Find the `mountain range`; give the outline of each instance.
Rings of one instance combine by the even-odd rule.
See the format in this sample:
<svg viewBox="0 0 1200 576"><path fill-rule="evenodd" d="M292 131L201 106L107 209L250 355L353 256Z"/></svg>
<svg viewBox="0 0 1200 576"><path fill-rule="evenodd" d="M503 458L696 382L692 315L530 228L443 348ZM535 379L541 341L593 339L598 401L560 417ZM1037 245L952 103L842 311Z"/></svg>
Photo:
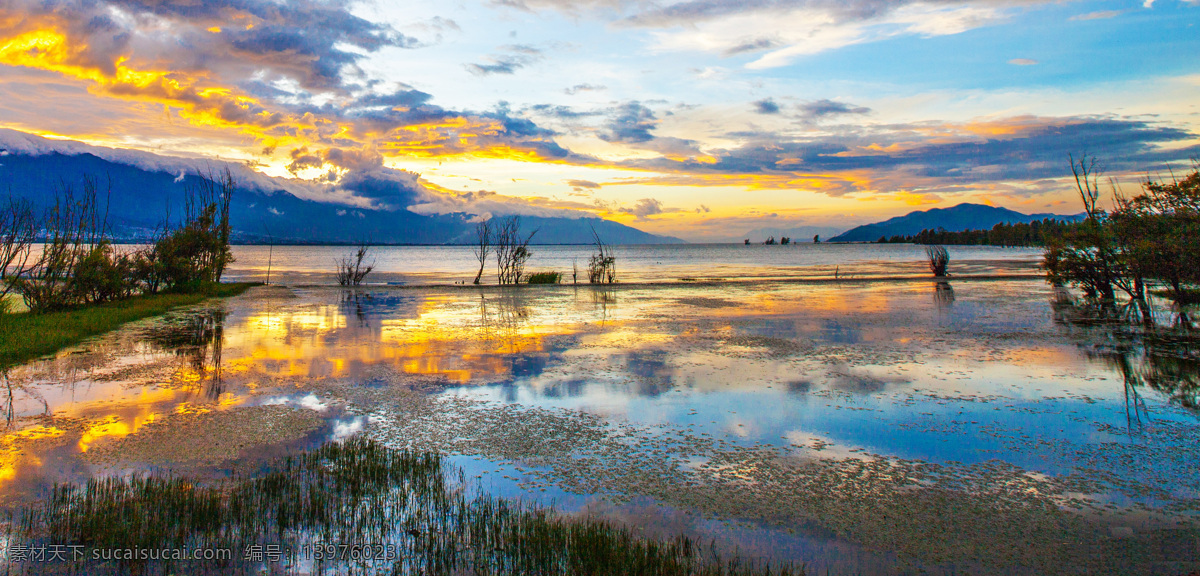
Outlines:
<svg viewBox="0 0 1200 576"><path fill-rule="evenodd" d="M873 242L882 237L903 236L915 235L923 230L940 228L952 232L971 230L988 230L1000 223L1012 224L1017 223L1026 223L1048 219L1067 221L1078 221L1084 218L1084 214L1064 215L1050 213L1026 214L1005 208L969 203L963 203L952 207L916 211L880 222L856 227L828 240L832 242Z"/></svg>
<svg viewBox="0 0 1200 576"><path fill-rule="evenodd" d="M36 206L49 206L62 188L69 186L78 191L85 175L97 179L102 209L107 211L108 221L114 240L134 242L149 240L168 218L176 226L185 210L186 187L197 184L201 174L230 167L239 185L232 198L230 216L235 243L266 242L309 244L369 242L379 244L470 244L473 240L476 215L465 213L420 214L402 207L387 209L301 197L284 188L293 185L235 164L152 154L145 152L96 147L76 142L51 140L11 130L0 130L0 193L29 198ZM570 216L521 215L522 234L537 230L533 244L590 244L593 240L592 229L609 244L684 243L676 238L656 235L580 212Z"/></svg>

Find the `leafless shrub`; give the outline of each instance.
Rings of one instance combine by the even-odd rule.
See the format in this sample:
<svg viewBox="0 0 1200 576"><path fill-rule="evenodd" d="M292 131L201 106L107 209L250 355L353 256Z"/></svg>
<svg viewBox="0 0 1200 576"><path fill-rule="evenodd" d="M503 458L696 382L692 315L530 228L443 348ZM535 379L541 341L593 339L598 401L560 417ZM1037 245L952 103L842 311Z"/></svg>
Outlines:
<svg viewBox="0 0 1200 576"><path fill-rule="evenodd" d="M503 219L494 230L498 267L498 284L517 284L522 278L525 264L532 254L528 249L528 245L537 230L522 239L520 231L520 216L513 215Z"/></svg>
<svg viewBox="0 0 1200 576"><path fill-rule="evenodd" d="M337 266L336 278L340 286L359 286L363 280L374 268L374 260L369 264L363 264L371 246L367 243L360 243L353 254L346 256L336 262Z"/></svg>

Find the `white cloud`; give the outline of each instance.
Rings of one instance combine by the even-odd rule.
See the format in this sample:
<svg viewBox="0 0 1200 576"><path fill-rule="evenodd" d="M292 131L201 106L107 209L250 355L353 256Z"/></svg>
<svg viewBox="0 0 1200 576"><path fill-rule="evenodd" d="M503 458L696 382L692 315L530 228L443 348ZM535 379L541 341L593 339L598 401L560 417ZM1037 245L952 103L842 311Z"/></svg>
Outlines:
<svg viewBox="0 0 1200 576"><path fill-rule="evenodd" d="M847 18L836 9L828 6L803 6L785 9L776 7L732 13L719 18L692 22L685 26L654 31L654 48L661 51L695 51L726 55L754 52L761 52L761 56L745 66L751 69L762 69L785 66L799 57L816 54L860 43L876 41L903 35L939 36L956 34L998 22L1007 16L1002 9L990 6L957 5L948 7L925 4L912 4L863 18Z"/></svg>

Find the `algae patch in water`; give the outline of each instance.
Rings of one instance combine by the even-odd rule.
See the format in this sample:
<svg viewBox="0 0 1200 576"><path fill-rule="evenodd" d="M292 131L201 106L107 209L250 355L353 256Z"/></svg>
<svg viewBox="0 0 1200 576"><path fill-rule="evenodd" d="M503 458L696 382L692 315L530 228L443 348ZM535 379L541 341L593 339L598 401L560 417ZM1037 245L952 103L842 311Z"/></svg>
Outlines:
<svg viewBox="0 0 1200 576"><path fill-rule="evenodd" d="M123 437L99 442L84 454L85 459L95 464L115 465L132 463L155 465L184 462L213 464L235 459L244 451L252 447L278 445L301 437L323 426L323 419L311 410L300 409L282 405L267 406L237 407L226 410L193 414L182 413L172 414L145 425L136 433Z"/></svg>

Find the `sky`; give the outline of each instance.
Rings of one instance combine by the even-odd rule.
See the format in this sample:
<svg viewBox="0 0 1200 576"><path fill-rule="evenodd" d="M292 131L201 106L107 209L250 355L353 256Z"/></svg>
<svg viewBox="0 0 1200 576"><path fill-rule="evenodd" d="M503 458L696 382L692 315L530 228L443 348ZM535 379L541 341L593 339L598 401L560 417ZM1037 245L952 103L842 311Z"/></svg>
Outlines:
<svg viewBox="0 0 1200 576"><path fill-rule="evenodd" d="M691 241L729 240L757 228L849 227L915 211L973 201L1032 213L1081 211L1069 169L1069 156L1093 155L1116 186L1128 194L1144 180L1189 171L1200 147L1200 0L1121 2L1014 0L549 0L411 1L231 0L0 0L0 127L107 147L240 162L285 183L298 195L362 206L427 213L594 215Z"/></svg>

